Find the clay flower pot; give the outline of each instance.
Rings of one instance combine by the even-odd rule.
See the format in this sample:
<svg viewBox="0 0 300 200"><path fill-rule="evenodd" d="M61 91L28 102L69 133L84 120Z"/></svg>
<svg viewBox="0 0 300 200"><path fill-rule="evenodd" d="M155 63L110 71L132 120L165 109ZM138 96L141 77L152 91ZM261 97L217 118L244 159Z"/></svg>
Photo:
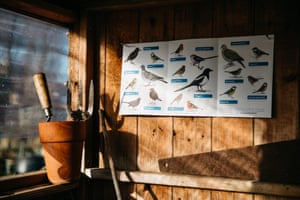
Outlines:
<svg viewBox="0 0 300 200"><path fill-rule="evenodd" d="M40 141L42 145L46 167L47 175L50 182L54 184L58 184L69 183L80 179L81 171L81 163L83 143L85 139L86 131L86 125L85 121L59 121L55 122L43 122L39 123L39 131Z"/></svg>

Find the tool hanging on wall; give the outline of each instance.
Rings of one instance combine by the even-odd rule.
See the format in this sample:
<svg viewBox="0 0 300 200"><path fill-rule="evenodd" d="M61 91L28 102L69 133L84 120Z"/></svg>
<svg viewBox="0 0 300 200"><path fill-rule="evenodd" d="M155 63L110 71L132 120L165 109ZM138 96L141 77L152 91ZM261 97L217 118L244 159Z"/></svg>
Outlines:
<svg viewBox="0 0 300 200"><path fill-rule="evenodd" d="M110 142L106 127L105 120L105 115L104 110L99 109L101 110L97 111L99 112L100 125L102 126L103 135L104 139L104 143L105 149L107 153L108 162L110 169L113 182L114 187L116 194L117 200L122 200L121 195L121 194L118 182L116 175L115 167L114 166L114 162L112 156Z"/></svg>
<svg viewBox="0 0 300 200"><path fill-rule="evenodd" d="M94 98L94 89L93 80L90 81L89 92L89 98L88 100L89 102L87 111L83 111L82 100L82 89L79 85L78 100L77 108L74 110L73 111L71 107L72 100L71 102L71 97L72 95L69 81L66 82L67 90L67 114L75 121L85 120L89 119L92 115L93 114Z"/></svg>
<svg viewBox="0 0 300 200"><path fill-rule="evenodd" d="M36 91L42 108L44 111L47 121L50 121L52 116L51 108L52 108L47 82L45 73L36 73L38 74L34 74L33 79Z"/></svg>

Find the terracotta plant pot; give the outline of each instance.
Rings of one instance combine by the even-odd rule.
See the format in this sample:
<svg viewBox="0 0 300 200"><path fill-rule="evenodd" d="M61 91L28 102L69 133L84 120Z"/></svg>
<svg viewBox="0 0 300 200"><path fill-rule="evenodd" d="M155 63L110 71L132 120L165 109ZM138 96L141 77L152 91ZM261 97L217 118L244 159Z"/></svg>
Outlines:
<svg viewBox="0 0 300 200"><path fill-rule="evenodd" d="M39 131L40 141L42 145L46 167L47 175L50 182L54 184L59 184L68 183L79 180L81 173L80 171L81 167L81 163L83 143L85 139L86 131L86 123L83 121L59 121L55 122L43 122L39 123Z"/></svg>

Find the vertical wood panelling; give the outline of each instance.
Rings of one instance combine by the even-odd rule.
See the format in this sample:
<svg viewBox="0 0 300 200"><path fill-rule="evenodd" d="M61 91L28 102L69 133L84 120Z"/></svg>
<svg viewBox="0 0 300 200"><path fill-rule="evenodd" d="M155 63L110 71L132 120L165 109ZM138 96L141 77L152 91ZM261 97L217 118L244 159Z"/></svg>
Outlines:
<svg viewBox="0 0 300 200"><path fill-rule="evenodd" d="M223 150L226 149L243 147L247 146L251 146L253 141L252 137L252 120L250 119L228 118L214 118L213 121L213 126L212 145L213 151Z"/></svg>
<svg viewBox="0 0 300 200"><path fill-rule="evenodd" d="M249 12L250 12L249 8L251 8L251 1L221 1L217 0L215 5L214 24L214 34L217 35L221 34L226 36L238 34L241 35L247 35L251 34L251 30L249 30L251 19ZM213 122L212 151L216 150L241 147L245 146L249 146L253 144L252 133L252 119L244 118L214 118ZM222 33L225 28L226 33ZM240 30L237 34L236 30ZM226 5L223 4L226 2Z"/></svg>
<svg viewBox="0 0 300 200"><path fill-rule="evenodd" d="M255 16L255 32L260 33L271 33L275 34L274 78L273 95L273 119L255 119L254 132L255 144L259 144L294 139L299 137L299 118L298 114L299 110L298 101L298 87L299 61L299 11L300 7L293 2L287 4L286 1L276 1L275 3L269 0L262 1L256 1L255 6L256 15Z"/></svg>
<svg viewBox="0 0 300 200"><path fill-rule="evenodd" d="M254 200L297 200L297 198L281 197L276 196L264 195L254 195Z"/></svg>
<svg viewBox="0 0 300 200"><path fill-rule="evenodd" d="M105 20L107 24L106 40L105 71L106 69L105 76L105 92L102 97L104 99L105 109L108 115L108 123L111 135L113 154L115 161L116 168L121 169L136 169L136 163L137 121L137 117L123 117L118 115L118 110L120 98L119 89L120 91L121 69L122 43L136 41L138 36L137 27L138 29L137 12L114 12L108 15L107 15Z"/></svg>
<svg viewBox="0 0 300 200"><path fill-rule="evenodd" d="M100 34L100 41L99 45L100 51L99 58L100 56L100 96L102 105L99 107L103 107L108 117L107 127L109 131L110 141L111 141L112 155L114 159L115 169L123 169L136 170L137 148L137 117L123 117L118 115L118 111L120 96L119 91L120 87L121 73L122 43L138 42L138 16L137 12L131 12L125 11L123 12L118 12L106 13L101 16L100 25L105 27ZM122 195L124 195L124 199L128 199L128 194L134 191L134 185L121 185ZM100 164L104 167L109 167L104 162ZM108 155L101 155L105 158Z"/></svg>
<svg viewBox="0 0 300 200"><path fill-rule="evenodd" d="M244 1L234 0L227 1L223 0L216 0L215 5L214 22L213 20L214 27L213 31L214 35L223 37L227 36L242 35L250 35L252 30L250 29L252 20L250 13L251 13L251 0ZM253 136L252 119L244 118L246 119L236 118L213 118L212 125L212 151L218 151L216 150L235 148L247 146L251 146L253 143ZM240 193L236 193L224 192L212 191L212 199L225 199L232 200L236 197L240 195ZM252 199L252 195L247 194L242 199Z"/></svg>
<svg viewBox="0 0 300 200"><path fill-rule="evenodd" d="M179 156L188 155L211 151L211 118L201 117L202 118L197 117L193 118L189 117L173 117L173 156ZM212 26L212 21L211 21L213 10L213 5L212 1L207 1L198 4L176 7L174 13L174 40L179 39L198 38L211 36ZM210 191L204 190L198 190L186 188L173 188L173 199L197 199L196 197L203 199L210 199Z"/></svg>
<svg viewBox="0 0 300 200"><path fill-rule="evenodd" d="M189 117L174 117L174 123L173 127L174 135L174 156L178 156L194 154L210 151L211 149L211 118L201 117L197 117L193 118ZM206 3L189 6L183 6L176 8L175 13L175 26L174 33L175 39L197 38L206 37L210 37L212 25L210 20L208 19L212 17L212 3ZM182 31L184 30L192 30L190 31Z"/></svg>
<svg viewBox="0 0 300 200"><path fill-rule="evenodd" d="M172 122L171 117L139 117L138 128L138 166L139 170L150 171L159 171L158 160L166 157L170 157L172 153ZM151 9L145 11L141 11L140 16L140 38L139 42L148 42L168 40L170 39L170 33L173 28L172 19L170 16L171 9L167 7ZM150 191L157 196L159 192L165 195L162 199L170 199L170 188L166 187L153 186ZM148 88L144 88L147 90Z"/></svg>
<svg viewBox="0 0 300 200"><path fill-rule="evenodd" d="M219 37L234 36L238 36L247 34L251 34L252 20L252 7L251 0L245 0L241 1L237 0L215 0L215 14L213 19L214 27L213 31L215 35Z"/></svg>
<svg viewBox="0 0 300 200"><path fill-rule="evenodd" d="M217 0L215 5L214 24L214 35L232 36L237 34L242 35L248 35L252 34L249 28L252 21L250 15L251 1L246 1L230 0L232 1ZM249 146L253 144L252 127L252 119L246 118L213 118L213 123L212 150L216 150Z"/></svg>
<svg viewBox="0 0 300 200"><path fill-rule="evenodd" d="M80 57L78 49L78 45L83 44L81 43L80 42L80 28L79 24L76 24L71 30L69 37L70 44L69 49L69 69L68 67L69 80L67 80L71 83L72 91L72 95L74 96L78 95L79 72L80 68L79 57ZM78 103L78 99L74 98L72 98L72 107Z"/></svg>
<svg viewBox="0 0 300 200"><path fill-rule="evenodd" d="M139 117L138 128L138 142L139 140L138 149L138 166L139 170L152 171L159 171L158 159L172 156L171 155L172 147L171 121L171 117ZM140 19L140 42L160 41L169 39L163 33L170 27L164 25L168 25L168 8L162 8L158 9L149 10L141 12ZM145 88L146 90L149 88Z"/></svg>
<svg viewBox="0 0 300 200"><path fill-rule="evenodd" d="M273 95L273 119L254 119L254 141L255 145L265 143L294 139L299 137L299 105L299 80L297 76L299 73L299 29L297 24L299 24L299 15L299 6L291 2L288 4L284 1L276 1L275 3L269 0L262 1L255 1L255 33L271 33L275 34L274 78ZM278 197L262 195L255 195L254 200L287 200L290 198L282 197Z"/></svg>
<svg viewBox="0 0 300 200"><path fill-rule="evenodd" d="M165 186L151 185L145 184L147 185L142 184L138 184L137 187L137 193L134 197L133 199L139 200L158 200L162 199L166 200L171 199L172 194L170 188Z"/></svg>
<svg viewBox="0 0 300 200"><path fill-rule="evenodd" d="M186 189L182 188L174 187L173 190L173 200L199 200L197 199L206 200L210 200L211 198L210 192L206 190L195 189L185 188Z"/></svg>
<svg viewBox="0 0 300 200"><path fill-rule="evenodd" d="M298 104L299 56L299 41L298 14L299 8L296 4L286 5L285 0L243 0L217 0L211 1L204 0L196 2L172 7L158 7L135 9L123 11L118 10L105 12L101 16L99 34L100 90L105 110L110 117L109 128L112 132L114 154L116 162L118 168L159 172L158 160L162 158L169 158L173 156L191 155L205 152L223 150L298 138L299 121L298 116L299 108ZM193 117L119 116L117 112L120 98L121 62L122 50L121 43L138 42L148 42L195 38L222 37L261 34L268 34L275 33L274 75L273 102L273 117L269 119L206 117ZM137 184L132 188L123 188L123 192L128 192L127 199L130 192L135 199L198 199L210 200L227 199L259 200L270 199L275 200L290 199L265 195L258 195L233 192L229 192L151 185ZM116 129L119 133L113 133Z"/></svg>
<svg viewBox="0 0 300 200"><path fill-rule="evenodd" d="M97 33L96 35L97 39L96 41L100 44L96 44L98 45L98 62L99 68L97 71L99 74L98 85L98 94L97 96L99 101L98 104L99 110L105 108L104 99L105 101L105 85L106 79L105 74L106 50L106 38L105 40L106 34L106 25L105 20L106 16L105 13L100 13L97 17ZM103 141L101 145L100 144L98 155L99 153L99 167L104 168L103 150L104 152ZM100 134L102 132L102 128L99 124L99 126L98 130ZM103 135L98 134L101 136ZM99 143L101 143L100 140Z"/></svg>

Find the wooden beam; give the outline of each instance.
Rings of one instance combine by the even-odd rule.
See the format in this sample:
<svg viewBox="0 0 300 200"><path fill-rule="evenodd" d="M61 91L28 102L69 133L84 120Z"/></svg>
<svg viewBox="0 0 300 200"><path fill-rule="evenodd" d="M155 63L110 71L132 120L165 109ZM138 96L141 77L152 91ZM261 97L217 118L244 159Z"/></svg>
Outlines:
<svg viewBox="0 0 300 200"><path fill-rule="evenodd" d="M103 1L80 1L80 3L81 7L86 9L89 10L114 10L133 9L138 8L153 7L170 5L181 4L191 3L195 2L199 2L199 0L125 0L127 1L121 0L116 0L112 1L110 0L107 0Z"/></svg>
<svg viewBox="0 0 300 200"><path fill-rule="evenodd" d="M71 24L76 23L79 19L79 13L76 13L68 9L65 9L57 6L53 4L46 3L45 1L39 0L25 0L21 1L17 0L10 0L8 1L4 0L0 0L0 7L1 7L9 9L26 14L43 19L47 19L54 22L62 24Z"/></svg>
<svg viewBox="0 0 300 200"><path fill-rule="evenodd" d="M261 182L253 180L245 180L228 178L216 177L201 176L178 174L169 173L153 172L129 171L117 171L117 177L119 181L124 182L147 184L161 185L179 187L186 187L202 189L207 189L238 192L248 193L252 193L293 197L300 197L300 185L293 185L274 183L265 182ZM96 179L111 180L110 171L104 169L94 168L89 168L91 169L86 169L85 173L88 177L92 179Z"/></svg>

